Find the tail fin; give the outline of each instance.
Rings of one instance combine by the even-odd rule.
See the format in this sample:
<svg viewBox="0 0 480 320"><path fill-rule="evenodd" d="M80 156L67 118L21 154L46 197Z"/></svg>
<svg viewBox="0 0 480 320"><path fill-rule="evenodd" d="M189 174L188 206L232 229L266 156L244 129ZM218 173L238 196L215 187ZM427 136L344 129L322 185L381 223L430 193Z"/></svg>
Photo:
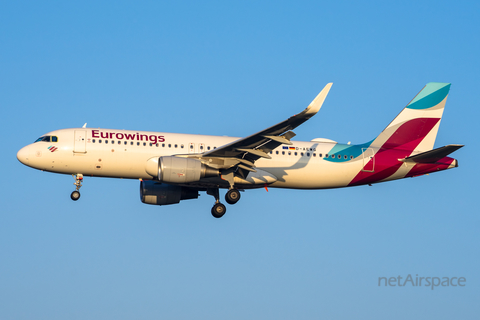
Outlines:
<svg viewBox="0 0 480 320"><path fill-rule="evenodd" d="M450 83L437 83L433 82L427 84L390 124L386 127L376 139L372 142L371 146L379 148L400 148L420 152L431 150L434 144L450 87Z"/></svg>

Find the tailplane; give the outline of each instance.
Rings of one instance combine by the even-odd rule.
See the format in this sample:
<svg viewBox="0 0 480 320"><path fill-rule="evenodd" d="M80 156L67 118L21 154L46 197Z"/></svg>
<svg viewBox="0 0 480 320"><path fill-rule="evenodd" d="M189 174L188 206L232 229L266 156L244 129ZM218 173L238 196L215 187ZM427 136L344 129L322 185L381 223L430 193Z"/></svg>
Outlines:
<svg viewBox="0 0 480 320"><path fill-rule="evenodd" d="M371 146L382 149L390 149L395 148L402 149L406 149L412 152L422 152L434 149L433 148L450 87L450 83L439 83L433 82L427 84L386 128L381 133L372 143Z"/></svg>
<svg viewBox="0 0 480 320"><path fill-rule="evenodd" d="M448 145L439 148L411 156L401 160L402 162L425 163L434 163L439 161L443 159L455 151L463 147L463 145Z"/></svg>

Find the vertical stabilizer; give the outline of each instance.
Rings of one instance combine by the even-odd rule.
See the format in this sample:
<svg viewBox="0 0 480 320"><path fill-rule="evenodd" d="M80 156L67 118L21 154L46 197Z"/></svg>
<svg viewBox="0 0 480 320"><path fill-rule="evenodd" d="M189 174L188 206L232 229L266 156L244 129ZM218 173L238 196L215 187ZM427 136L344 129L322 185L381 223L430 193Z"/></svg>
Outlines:
<svg viewBox="0 0 480 320"><path fill-rule="evenodd" d="M433 82L427 84L390 124L386 127L378 137L373 141L372 146L379 148L396 148L407 149L411 151L423 152L433 149L434 144L450 87L450 83L439 83Z"/></svg>

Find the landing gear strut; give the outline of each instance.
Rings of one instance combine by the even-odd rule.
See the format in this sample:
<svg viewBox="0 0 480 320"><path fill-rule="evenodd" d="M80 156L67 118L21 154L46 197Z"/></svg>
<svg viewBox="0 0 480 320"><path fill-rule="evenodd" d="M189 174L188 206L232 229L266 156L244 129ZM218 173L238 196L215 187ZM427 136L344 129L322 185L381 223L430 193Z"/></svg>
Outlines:
<svg viewBox="0 0 480 320"><path fill-rule="evenodd" d="M214 205L211 210L212 216L216 218L221 218L226 212L226 208L219 200L219 189L217 188L208 188L207 190L207 194L214 196L216 201Z"/></svg>
<svg viewBox="0 0 480 320"><path fill-rule="evenodd" d="M83 174L77 174L75 175L71 175L74 177L75 181L74 185L76 186L76 190L71 193L71 199L75 201L76 201L80 198L80 194L79 190L82 185L83 178Z"/></svg>

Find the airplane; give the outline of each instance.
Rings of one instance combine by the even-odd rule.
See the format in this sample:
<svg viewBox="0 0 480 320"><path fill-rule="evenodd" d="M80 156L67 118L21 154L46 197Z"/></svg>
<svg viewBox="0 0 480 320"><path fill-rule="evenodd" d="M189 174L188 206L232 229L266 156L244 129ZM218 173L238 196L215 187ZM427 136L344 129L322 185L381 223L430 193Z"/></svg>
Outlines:
<svg viewBox="0 0 480 320"><path fill-rule="evenodd" d="M17 158L24 165L43 171L73 175L75 188L71 195L71 200L78 201L84 176L140 179L140 198L144 204L161 205L176 204L183 200L199 198L199 192L205 192L216 199L210 213L217 219L226 214L226 206L220 202L219 189L227 189L225 200L228 204L236 204L240 198L240 191L258 188L323 189L366 185L422 175L458 167L458 161L447 156L464 145L453 144L433 149L451 83L432 83L427 84L384 130L373 140L357 145L341 144L329 139L318 138L310 141L293 141L294 129L314 116L320 109L333 83L328 83L305 110L275 125L244 138L217 136L107 129L83 127L57 130L48 133L18 151Z"/></svg>

